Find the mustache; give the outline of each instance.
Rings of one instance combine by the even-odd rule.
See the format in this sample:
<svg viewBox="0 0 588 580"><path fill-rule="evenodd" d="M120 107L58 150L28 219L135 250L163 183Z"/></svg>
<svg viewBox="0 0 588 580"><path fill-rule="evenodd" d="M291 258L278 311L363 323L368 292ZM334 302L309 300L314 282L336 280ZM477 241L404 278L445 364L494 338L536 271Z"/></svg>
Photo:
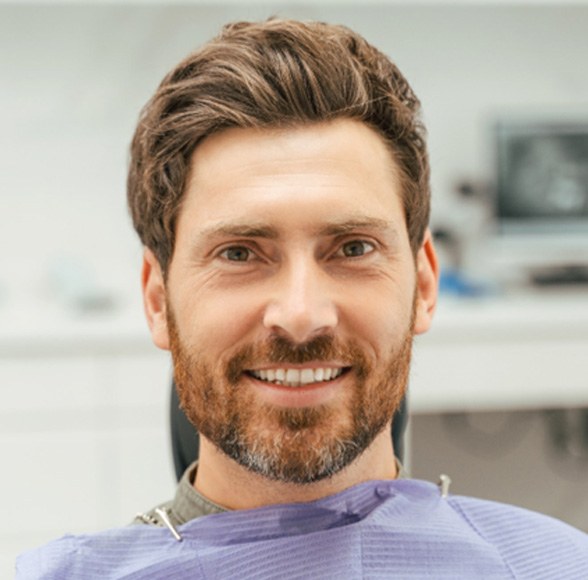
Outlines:
<svg viewBox="0 0 588 580"><path fill-rule="evenodd" d="M247 345L231 357L226 368L226 376L229 384L236 384L243 372L260 362L278 364L282 363L299 364L320 361L331 361L336 360L342 362L347 366L353 366L359 377L367 374L368 366L366 358L362 351L356 346L351 344L345 345L338 344L333 336L327 335L320 335L304 343L296 344L281 336L273 336L263 343L255 345Z"/></svg>

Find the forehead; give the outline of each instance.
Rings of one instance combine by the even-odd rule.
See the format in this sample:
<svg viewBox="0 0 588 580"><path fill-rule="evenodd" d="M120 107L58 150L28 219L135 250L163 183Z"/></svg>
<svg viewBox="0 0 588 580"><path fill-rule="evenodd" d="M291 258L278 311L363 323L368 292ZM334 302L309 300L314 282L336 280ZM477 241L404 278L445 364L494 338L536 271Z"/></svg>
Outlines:
<svg viewBox="0 0 588 580"><path fill-rule="evenodd" d="M266 222L279 221L282 226L301 227L301 216L310 224L332 220L341 222L347 214L357 221L363 218L403 221L399 171L389 148L377 132L359 121L346 119L285 129L230 129L211 136L202 142L194 152L177 228L207 229L216 223L237 221Z"/></svg>

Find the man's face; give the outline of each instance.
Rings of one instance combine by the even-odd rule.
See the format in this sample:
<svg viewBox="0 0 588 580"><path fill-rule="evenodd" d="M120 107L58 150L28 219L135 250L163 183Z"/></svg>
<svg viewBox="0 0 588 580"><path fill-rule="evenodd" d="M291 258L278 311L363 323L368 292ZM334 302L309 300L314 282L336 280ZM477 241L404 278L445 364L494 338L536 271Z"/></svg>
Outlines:
<svg viewBox="0 0 588 580"><path fill-rule="evenodd" d="M196 149L177 226L174 253L165 287L153 255L147 252L144 273L145 302L155 343L172 351L176 382L183 407L200 432L236 462L269 478L299 483L311 482L333 475L354 460L388 424L406 389L413 333L427 329L434 304L435 259L428 241L415 260L410 250L396 169L391 154L375 131L356 121L344 120L285 130L232 129L210 137Z"/></svg>

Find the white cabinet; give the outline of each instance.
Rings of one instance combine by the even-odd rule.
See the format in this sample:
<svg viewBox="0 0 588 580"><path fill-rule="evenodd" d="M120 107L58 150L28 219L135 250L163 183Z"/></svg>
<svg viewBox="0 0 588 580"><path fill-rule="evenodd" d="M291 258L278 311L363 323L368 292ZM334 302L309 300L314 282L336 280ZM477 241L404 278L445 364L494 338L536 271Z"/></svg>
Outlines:
<svg viewBox="0 0 588 580"><path fill-rule="evenodd" d="M4 467L0 485L3 500L2 527L0 534L0 578L10 578L16 553L67 533L93 531L130 522L137 511L144 511L171 497L174 491L173 468L169 441L168 406L171 371L168 355L152 348L92 355L63 353L46 356L0 358L0 455Z"/></svg>
<svg viewBox="0 0 588 580"><path fill-rule="evenodd" d="M512 296L455 302L441 302L437 318L428 334L416 338L410 385L411 412L416 413L537 409L588 406L588 290L584 288L578 291L540 292L527 292Z"/></svg>

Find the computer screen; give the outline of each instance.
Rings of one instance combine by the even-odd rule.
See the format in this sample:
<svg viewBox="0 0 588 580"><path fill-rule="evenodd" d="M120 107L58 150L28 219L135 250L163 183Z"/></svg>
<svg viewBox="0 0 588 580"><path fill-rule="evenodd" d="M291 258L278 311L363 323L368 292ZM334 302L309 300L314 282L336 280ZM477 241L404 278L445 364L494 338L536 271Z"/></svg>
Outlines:
<svg viewBox="0 0 588 580"><path fill-rule="evenodd" d="M501 230L505 232L538 233L565 235L569 233L588 231L588 123L512 122L498 122L496 126L496 157L497 165L496 216Z"/></svg>
<svg viewBox="0 0 588 580"><path fill-rule="evenodd" d="M588 119L559 121L542 119L532 120L519 118L498 121L494 128L495 162L495 182L494 211L501 265L534 281L588 281Z"/></svg>

